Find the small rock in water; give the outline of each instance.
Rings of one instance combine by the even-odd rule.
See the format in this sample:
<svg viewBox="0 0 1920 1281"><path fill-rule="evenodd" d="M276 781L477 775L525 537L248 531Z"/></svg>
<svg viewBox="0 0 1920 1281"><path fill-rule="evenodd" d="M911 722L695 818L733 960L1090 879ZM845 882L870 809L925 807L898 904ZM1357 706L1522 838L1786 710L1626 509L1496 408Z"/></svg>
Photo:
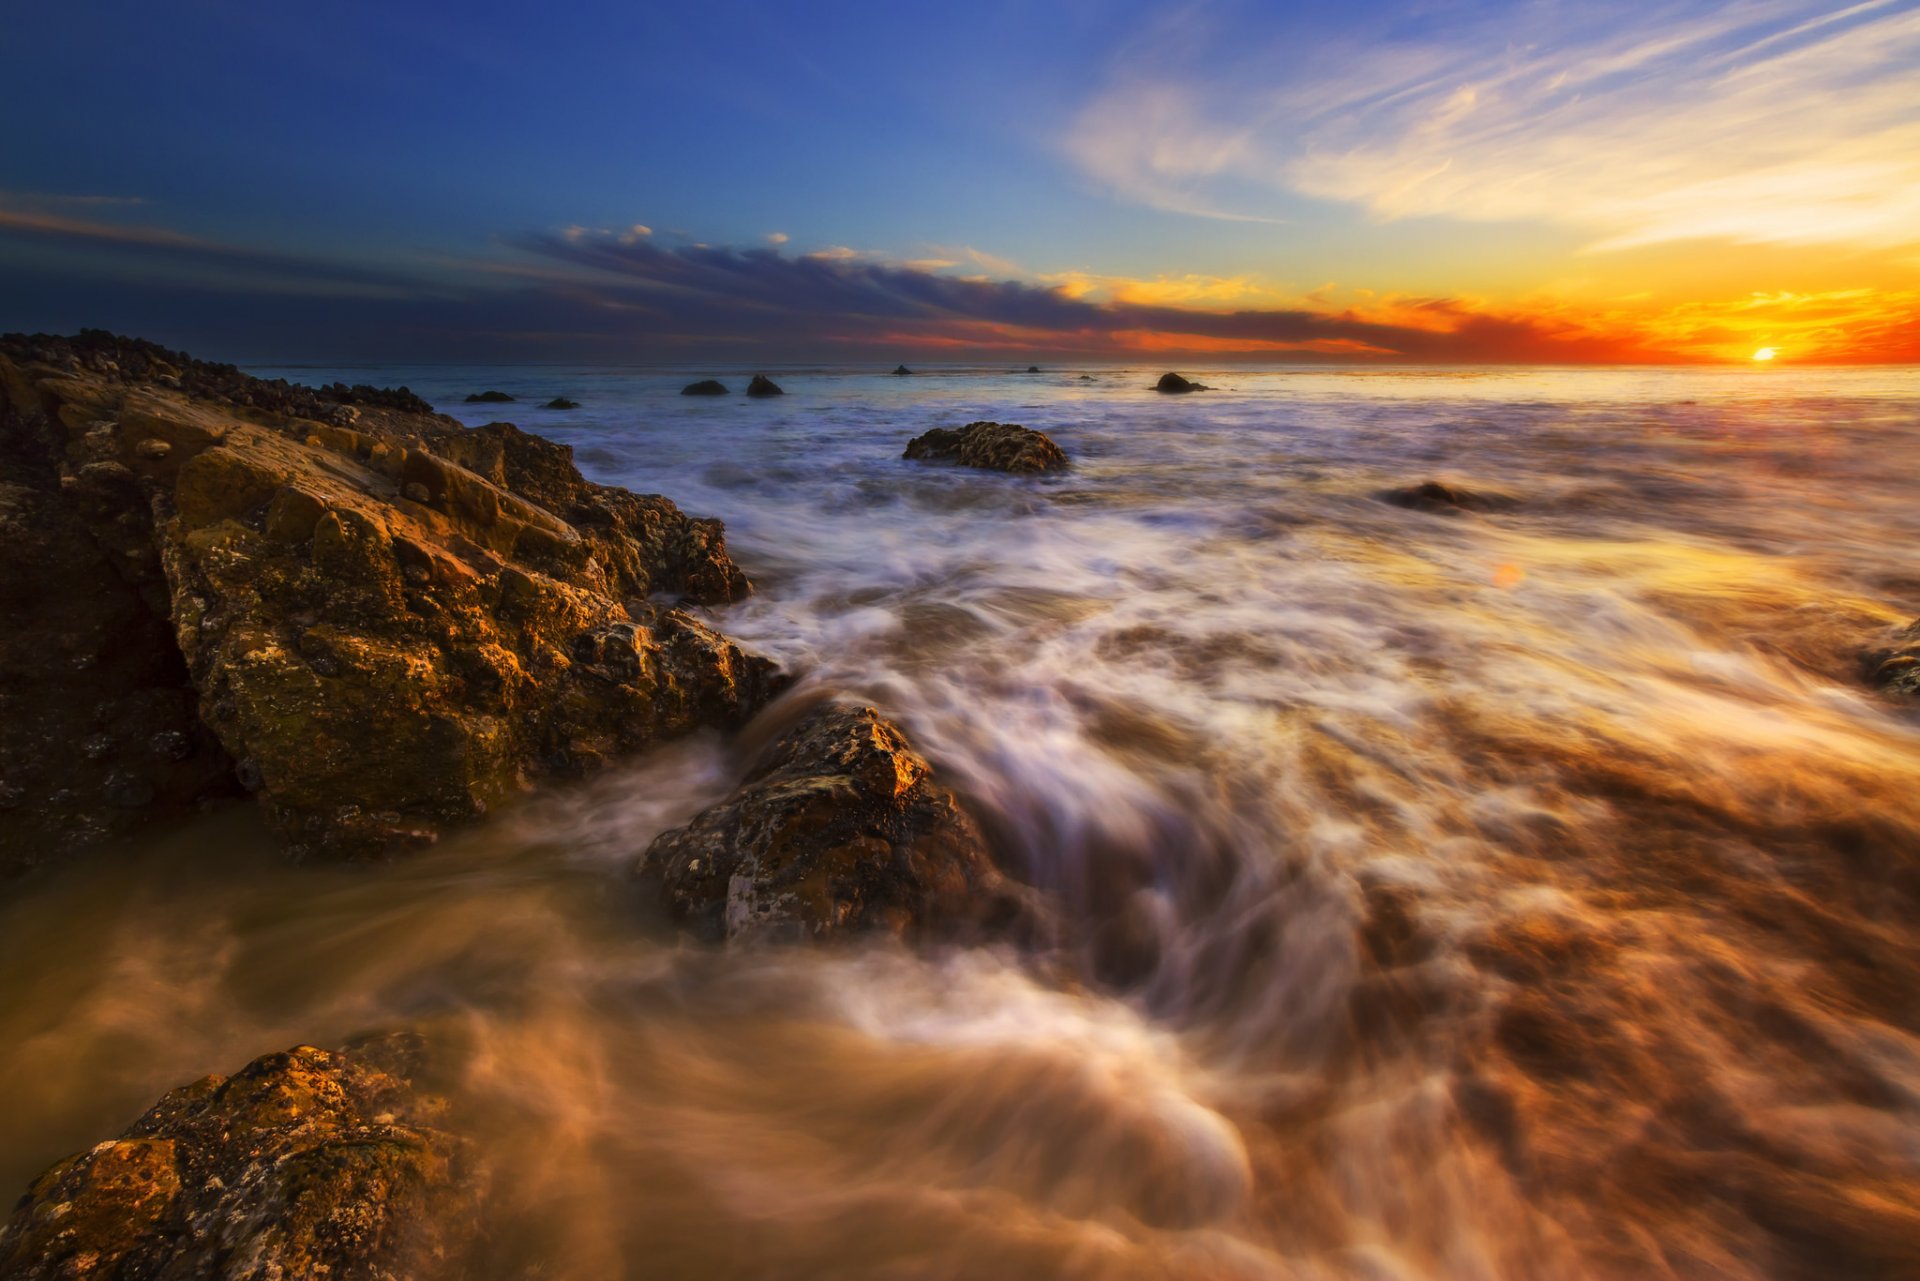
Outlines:
<svg viewBox="0 0 1920 1281"><path fill-rule="evenodd" d="M763 374L756 374L749 384L745 394L751 397L765 397L783 395L783 389Z"/></svg>
<svg viewBox="0 0 1920 1281"><path fill-rule="evenodd" d="M908 368L903 364L897 366L893 373L895 375L909 375L914 372Z"/></svg>
<svg viewBox="0 0 1920 1281"><path fill-rule="evenodd" d="M469 394L465 399L465 403L510 403L516 399L512 395L496 390L490 390L479 393Z"/></svg>
<svg viewBox="0 0 1920 1281"><path fill-rule="evenodd" d="M543 408L559 410L578 408L580 403L565 396L557 396L549 401L544 403Z"/></svg>
<svg viewBox="0 0 1920 1281"><path fill-rule="evenodd" d="M1026 372L1029 373L1037 373L1041 372L1040 368L1036 365L1030 365Z"/></svg>
<svg viewBox="0 0 1920 1281"><path fill-rule="evenodd" d="M690 384L683 388L681 395L696 396L713 396L729 394L729 390L723 383L714 379L707 379Z"/></svg>
<svg viewBox="0 0 1920 1281"><path fill-rule="evenodd" d="M1016 473L1034 473L1066 469L1070 462L1062 450L1045 434L1014 424L978 421L959 429L934 429L910 441L902 456L907 459L949 461L972 467Z"/></svg>
<svg viewBox="0 0 1920 1281"><path fill-rule="evenodd" d="M1897 633L1892 648L1879 650L1869 656L1873 682L1887 693L1905 696L1920 697L1920 619Z"/></svg>
<svg viewBox="0 0 1920 1281"><path fill-rule="evenodd" d="M1519 501L1508 495L1488 492L1479 492L1429 479L1417 485L1386 491L1378 496L1384 501L1408 509L1441 514L1448 514L1466 511L1490 511L1507 510L1517 506Z"/></svg>
<svg viewBox="0 0 1920 1281"><path fill-rule="evenodd" d="M1162 375L1156 385L1156 390L1163 393L1183 393L1206 390L1207 386L1189 380L1174 372L1169 372Z"/></svg>

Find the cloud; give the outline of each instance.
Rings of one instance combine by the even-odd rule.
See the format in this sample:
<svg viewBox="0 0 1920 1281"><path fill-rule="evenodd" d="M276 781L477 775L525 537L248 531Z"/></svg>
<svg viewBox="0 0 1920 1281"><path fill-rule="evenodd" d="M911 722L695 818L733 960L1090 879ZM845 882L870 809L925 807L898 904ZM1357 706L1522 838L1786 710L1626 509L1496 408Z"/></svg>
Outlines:
<svg viewBox="0 0 1920 1281"><path fill-rule="evenodd" d="M1752 243L1836 243L1878 247L1920 241L1920 12L1899 0L1872 0L1836 12L1778 1L1633 10L1552 6L1455 25L1450 39L1376 40L1328 63L1338 70L1283 77L1127 68L1081 112L1064 145L1082 170L1127 198L1219 217L1220 192L1240 186L1357 204L1381 221L1430 216L1555 224L1574 228L1596 252L1701 237Z"/></svg>
<svg viewBox="0 0 1920 1281"><path fill-rule="evenodd" d="M768 244L776 247L787 244L791 237L785 232L776 231L767 234L764 238Z"/></svg>

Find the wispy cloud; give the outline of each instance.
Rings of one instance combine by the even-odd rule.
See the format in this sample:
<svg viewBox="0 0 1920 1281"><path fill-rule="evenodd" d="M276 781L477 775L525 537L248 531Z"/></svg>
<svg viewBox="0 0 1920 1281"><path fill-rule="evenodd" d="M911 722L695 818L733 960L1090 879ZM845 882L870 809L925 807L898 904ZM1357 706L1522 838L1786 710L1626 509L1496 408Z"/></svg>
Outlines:
<svg viewBox="0 0 1920 1281"><path fill-rule="evenodd" d="M1456 27L1450 37L1376 41L1321 71L1305 70L1281 81L1239 73L1127 68L1082 113L1066 140L1067 151L1086 172L1129 198L1215 216L1235 186L1354 203L1381 220L1428 216L1545 223L1575 228L1598 251L1706 236L1749 243L1836 243L1878 247L1920 240L1920 10L1902 0L1873 0L1843 8L1769 0L1760 3L1591 9L1557 6Z"/></svg>

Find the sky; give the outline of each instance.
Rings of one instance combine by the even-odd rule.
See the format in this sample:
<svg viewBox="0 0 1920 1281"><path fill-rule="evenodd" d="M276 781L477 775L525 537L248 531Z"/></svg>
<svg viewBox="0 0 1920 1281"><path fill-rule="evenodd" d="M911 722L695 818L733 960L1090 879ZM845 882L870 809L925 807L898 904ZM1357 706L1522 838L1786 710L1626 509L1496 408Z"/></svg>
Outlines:
<svg viewBox="0 0 1920 1281"><path fill-rule="evenodd" d="M703 363L1218 359L1371 363L1679 363L1748 361L1765 349L1783 363L1920 363L1920 0L1854 3L1252 2L699 3L418 3L68 2L10 9L0 56L0 330L116 329L227 360Z"/></svg>

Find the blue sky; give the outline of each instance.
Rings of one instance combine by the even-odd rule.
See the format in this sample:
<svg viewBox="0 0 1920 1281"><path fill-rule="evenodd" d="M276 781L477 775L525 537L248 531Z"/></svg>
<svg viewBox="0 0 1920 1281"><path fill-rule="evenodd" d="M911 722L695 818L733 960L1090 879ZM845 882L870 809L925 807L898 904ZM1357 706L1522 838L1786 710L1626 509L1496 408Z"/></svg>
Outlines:
<svg viewBox="0 0 1920 1281"><path fill-rule="evenodd" d="M759 358L899 348L904 355L1193 349L1290 358L1540 359L1540 342L1437 345L1421 335L1521 324L1574 359L1700 357L1764 338L1817 351L1904 352L1920 273L1920 3L1406 4L1215 3L812 4L277 5L76 3L10 13L0 72L8 145L0 156L0 328L128 327L245 356L446 355L663 359L748 345ZM792 292L804 260L886 284L888 306L822 315L803 340L711 304L805 306ZM681 274L677 288L703 291L688 308L647 273L706 246L741 255L729 278L764 273L763 297ZM1018 284L1013 293L934 289L946 311L913 316L890 304L912 284L900 272ZM1165 310L1320 317L1323 324L1185 322ZM642 236L655 254L586 254ZM1074 304L1033 325L1046 297Z"/></svg>

